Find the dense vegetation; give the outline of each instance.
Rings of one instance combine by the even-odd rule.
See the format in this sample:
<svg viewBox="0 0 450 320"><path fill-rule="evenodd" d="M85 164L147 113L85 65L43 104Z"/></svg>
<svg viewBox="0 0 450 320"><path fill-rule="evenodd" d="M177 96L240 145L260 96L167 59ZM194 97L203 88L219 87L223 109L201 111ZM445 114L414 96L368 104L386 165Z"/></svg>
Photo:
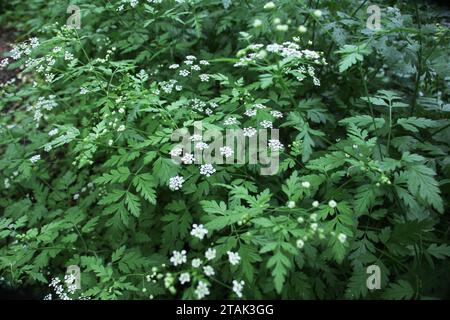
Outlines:
<svg viewBox="0 0 450 320"><path fill-rule="evenodd" d="M76 1L81 14L65 0L11 0L0 5L2 31L14 34L10 50L0 53L0 71L11 76L0 85L0 286L34 289L41 298L66 299L254 299L267 298L300 299L418 299L450 297L449 197L450 193L450 113L449 11L441 7L414 1L378 1L374 8L368 1L280 0L272 2L252 0L134 0ZM182 129L191 134L201 126L205 130L243 129L244 139L250 139L260 129L279 129L279 137L269 140L270 154L279 157L279 169L264 175L264 164L202 163L177 145L170 136ZM381 273L380 289L367 288L367 266L378 266ZM71 265L81 268L81 289L77 289L65 270ZM197 151L213 146L206 137L192 136ZM221 155L232 158L234 150L220 148ZM179 164L170 159L183 155Z"/></svg>

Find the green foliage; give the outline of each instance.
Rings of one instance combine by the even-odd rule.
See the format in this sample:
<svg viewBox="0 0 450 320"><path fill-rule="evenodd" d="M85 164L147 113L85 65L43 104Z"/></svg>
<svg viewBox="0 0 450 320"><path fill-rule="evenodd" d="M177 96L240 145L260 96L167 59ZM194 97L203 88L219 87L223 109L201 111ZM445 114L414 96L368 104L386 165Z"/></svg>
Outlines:
<svg viewBox="0 0 450 320"><path fill-rule="evenodd" d="M55 278L63 279L68 266L80 267L82 288L73 292L62 283L66 297L77 299L419 299L448 297L450 245L449 238L450 147L449 30L442 22L450 18L449 12L439 7L406 2L378 1L382 11L381 30L366 29L368 3L358 0L316 2L322 14L315 14L306 1L279 0L271 10L261 1L168 1L76 1L81 10L81 29L67 29L67 3L54 0L12 0L2 5L1 24L17 31L13 51L0 53L0 76L14 74L18 79L0 84L0 286L31 287L39 297L67 298L57 290ZM262 174L266 163L212 163L214 171L207 175L195 149L196 161L175 161L180 142L200 130L261 129L267 127L279 129L278 145L267 153L278 156L278 170L271 175ZM381 289L367 288L367 267L375 264L381 271ZM201 294L201 285L207 286L209 293ZM203 143L214 144L203 135Z"/></svg>

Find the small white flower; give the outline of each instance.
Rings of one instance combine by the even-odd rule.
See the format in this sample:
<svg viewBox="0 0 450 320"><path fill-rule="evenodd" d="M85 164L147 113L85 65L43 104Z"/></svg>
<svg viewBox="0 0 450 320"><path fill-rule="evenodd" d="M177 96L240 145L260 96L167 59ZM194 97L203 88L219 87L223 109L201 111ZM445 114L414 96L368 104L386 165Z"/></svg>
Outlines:
<svg viewBox="0 0 450 320"><path fill-rule="evenodd" d="M189 70L183 69L184 70L180 70L179 75L185 77L189 76L190 72Z"/></svg>
<svg viewBox="0 0 450 320"><path fill-rule="evenodd" d="M304 181L300 184L302 184L302 187L306 188L310 188L310 182L306 181Z"/></svg>
<svg viewBox="0 0 450 320"><path fill-rule="evenodd" d="M316 223L312 223L310 226L313 231L316 231L318 227L318 224Z"/></svg>
<svg viewBox="0 0 450 320"><path fill-rule="evenodd" d="M191 68L191 70L198 71L202 70L200 69L202 68L198 65L192 65Z"/></svg>
<svg viewBox="0 0 450 320"><path fill-rule="evenodd" d="M258 28L262 26L262 21L259 19L255 19L253 23L253 27Z"/></svg>
<svg viewBox="0 0 450 320"><path fill-rule="evenodd" d="M204 150L208 148L208 144L203 142L198 142L197 144L196 142L195 148L200 150Z"/></svg>
<svg viewBox="0 0 450 320"><path fill-rule="evenodd" d="M229 261L232 265L236 265L239 264L241 258L238 253L239 252L234 252L229 251L227 252L229 260Z"/></svg>
<svg viewBox="0 0 450 320"><path fill-rule="evenodd" d="M200 174L202 175L206 175L204 176L209 177L216 172L216 169L211 165L213 164L203 164L205 165L201 165L200 170Z"/></svg>
<svg viewBox="0 0 450 320"><path fill-rule="evenodd" d="M185 181L183 177L176 175L178 176L171 177L169 180L169 189L173 191L181 189L184 182Z"/></svg>
<svg viewBox="0 0 450 320"><path fill-rule="evenodd" d="M271 2L266 3L263 8L267 10L270 10L275 8L276 6L274 2L270 1Z"/></svg>
<svg viewBox="0 0 450 320"><path fill-rule="evenodd" d="M51 129L53 130L49 131L48 135L51 136L53 136L57 134L58 133L58 129L54 128L56 129Z"/></svg>
<svg viewBox="0 0 450 320"><path fill-rule="evenodd" d="M195 134L189 138L191 139L189 140L194 141L200 141L202 140L202 136L198 134Z"/></svg>
<svg viewBox="0 0 450 320"><path fill-rule="evenodd" d="M248 110L247 110L243 113L247 116L252 117L256 115L257 111L254 109L250 109Z"/></svg>
<svg viewBox="0 0 450 320"><path fill-rule="evenodd" d="M242 296L242 291L244 287L245 283L245 282L241 280L242 281L233 280L233 291L240 299Z"/></svg>
<svg viewBox="0 0 450 320"><path fill-rule="evenodd" d="M179 280L182 285L185 283L191 282L190 281L190 277L189 273L185 272L183 273L179 276Z"/></svg>
<svg viewBox="0 0 450 320"><path fill-rule="evenodd" d="M184 263L186 263L187 259L186 253L187 254L186 250L181 250L183 251L173 251L172 256L170 259L170 262L175 266L180 265Z"/></svg>
<svg viewBox="0 0 450 320"><path fill-rule="evenodd" d="M202 65L209 65L209 62L205 60L201 60L198 62Z"/></svg>
<svg viewBox="0 0 450 320"><path fill-rule="evenodd" d="M197 58L196 57L192 55L188 55L187 57L186 55L186 60L196 60Z"/></svg>
<svg viewBox="0 0 450 320"><path fill-rule="evenodd" d="M273 127L273 123L270 121L264 120L260 122L260 124L263 128L268 129L270 128L271 130Z"/></svg>
<svg viewBox="0 0 450 320"><path fill-rule="evenodd" d="M53 82L54 78L55 78L55 74L51 73L47 73L46 75L45 73L45 81L50 83Z"/></svg>
<svg viewBox="0 0 450 320"><path fill-rule="evenodd" d="M306 33L307 32L307 28L303 25L302 25L298 27L298 31L301 33Z"/></svg>
<svg viewBox="0 0 450 320"><path fill-rule="evenodd" d="M33 47L31 48L35 48L39 46L39 42L38 38L34 37L30 39L29 38L30 44Z"/></svg>
<svg viewBox="0 0 450 320"><path fill-rule="evenodd" d="M197 224L193 224L192 229L190 234L195 237L199 238L201 241L204 237L208 232L208 231L202 224L198 225Z"/></svg>
<svg viewBox="0 0 450 320"><path fill-rule="evenodd" d="M208 82L210 77L208 74L202 74L200 75L199 76L200 80L203 82Z"/></svg>
<svg viewBox="0 0 450 320"><path fill-rule="evenodd" d="M338 235L338 239L341 243L345 243L345 242L347 238L347 236L345 234L341 233Z"/></svg>
<svg viewBox="0 0 450 320"><path fill-rule="evenodd" d="M79 194L75 194L73 197L74 200L78 200L80 195Z"/></svg>
<svg viewBox="0 0 450 320"><path fill-rule="evenodd" d="M319 206L319 202L317 201L313 201L312 206L316 208Z"/></svg>
<svg viewBox="0 0 450 320"><path fill-rule="evenodd" d="M257 131L255 128L251 127L247 128L244 128L243 131L243 135L249 137L251 137L255 135Z"/></svg>
<svg viewBox="0 0 450 320"><path fill-rule="evenodd" d="M336 201L332 200L331 199L328 203L328 204L331 208L335 208L337 205Z"/></svg>
<svg viewBox="0 0 450 320"><path fill-rule="evenodd" d="M231 118L227 118L224 122L224 125L234 125L238 123L236 118L234 117L229 117Z"/></svg>
<svg viewBox="0 0 450 320"><path fill-rule="evenodd" d="M276 28L279 32L280 31L284 32L288 30L289 26L285 24L280 24L276 26Z"/></svg>
<svg viewBox="0 0 450 320"><path fill-rule="evenodd" d="M15 60L16 60L20 59L22 55L22 50L21 52L20 48L16 47L14 48L10 51L11 57Z"/></svg>
<svg viewBox="0 0 450 320"><path fill-rule="evenodd" d="M192 164L195 160L195 159L194 155L190 153L186 153L186 155L185 153L181 159L182 163L185 164Z"/></svg>
<svg viewBox="0 0 450 320"><path fill-rule="evenodd" d="M6 59L1 60L0 64L0 68L6 68L4 67L8 66L9 62L9 59L8 58L4 58Z"/></svg>
<svg viewBox="0 0 450 320"><path fill-rule="evenodd" d="M176 147L170 151L171 158L172 157L177 157L181 155L183 151L182 148L178 147Z"/></svg>
<svg viewBox="0 0 450 320"><path fill-rule="evenodd" d="M313 213L310 215L310 219L313 221L316 221L317 219L317 213Z"/></svg>
<svg viewBox="0 0 450 320"><path fill-rule="evenodd" d="M88 93L88 91L85 87L81 87L80 90L80 94L83 95L84 95Z"/></svg>
<svg viewBox="0 0 450 320"><path fill-rule="evenodd" d="M258 103L257 103L253 105L255 109L265 109L266 107L265 105Z"/></svg>
<svg viewBox="0 0 450 320"><path fill-rule="evenodd" d="M41 159L41 156L40 155L36 155L34 156L29 159L31 163L35 164L33 163L35 163Z"/></svg>
<svg viewBox="0 0 450 320"><path fill-rule="evenodd" d="M298 239L296 243L297 247L300 249L302 249L304 245L304 241L300 239Z"/></svg>
<svg viewBox="0 0 450 320"><path fill-rule="evenodd" d="M193 268L196 268L200 267L201 263L202 263L201 259L197 258L196 258L192 260L191 264Z"/></svg>
<svg viewBox="0 0 450 320"><path fill-rule="evenodd" d="M287 207L291 209L295 208L296 204L295 201L288 201L287 206Z"/></svg>
<svg viewBox="0 0 450 320"><path fill-rule="evenodd" d="M234 152L230 147L226 146L220 148L220 154L226 158L227 158L231 157L234 153Z"/></svg>
<svg viewBox="0 0 450 320"><path fill-rule="evenodd" d="M277 111L272 111L270 112L273 117L278 118L283 118L283 114L281 112Z"/></svg>
<svg viewBox="0 0 450 320"><path fill-rule="evenodd" d="M10 184L9 180L10 182L9 178L5 178L4 183L4 185L5 189L9 189L10 188Z"/></svg>
<svg viewBox="0 0 450 320"><path fill-rule="evenodd" d="M196 294L198 299L201 299L210 294L210 292L207 284L200 280L195 291L195 295Z"/></svg>
<svg viewBox="0 0 450 320"><path fill-rule="evenodd" d="M216 256L216 250L214 249L210 248L205 252L205 256L207 260L213 260Z"/></svg>
<svg viewBox="0 0 450 320"><path fill-rule="evenodd" d="M322 15L322 11L318 9L313 12L314 16L317 16L315 17L320 18Z"/></svg>
<svg viewBox="0 0 450 320"><path fill-rule="evenodd" d="M69 61L73 60L74 59L74 55L71 53L66 51L64 55L64 60Z"/></svg>
<svg viewBox="0 0 450 320"><path fill-rule="evenodd" d="M268 147L272 150L275 151L279 151L283 149L284 147L282 143L279 140L275 139L270 139L268 143Z"/></svg>
<svg viewBox="0 0 450 320"><path fill-rule="evenodd" d="M214 269L210 266L204 266L203 269L205 275L207 276L211 276L215 275L215 273Z"/></svg>
<svg viewBox="0 0 450 320"><path fill-rule="evenodd" d="M169 69L175 69L179 68L179 64L173 64L169 66Z"/></svg>
<svg viewBox="0 0 450 320"><path fill-rule="evenodd" d="M125 130L126 129L125 125L120 125L117 130L119 132L121 132Z"/></svg>

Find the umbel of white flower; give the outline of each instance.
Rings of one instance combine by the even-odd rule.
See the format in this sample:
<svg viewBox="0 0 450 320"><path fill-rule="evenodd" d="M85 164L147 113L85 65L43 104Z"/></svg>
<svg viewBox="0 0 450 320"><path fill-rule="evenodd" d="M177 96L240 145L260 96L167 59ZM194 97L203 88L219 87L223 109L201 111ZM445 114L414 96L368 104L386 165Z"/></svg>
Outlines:
<svg viewBox="0 0 450 320"><path fill-rule="evenodd" d="M208 286L205 282L201 281L200 280L195 291L195 295L196 294L198 299L202 299L206 296L210 294L210 292Z"/></svg>
<svg viewBox="0 0 450 320"><path fill-rule="evenodd" d="M187 262L187 254L186 250L181 250L183 251L173 251L172 253L172 257L170 258L170 262L175 266L180 265Z"/></svg>
<svg viewBox="0 0 450 320"><path fill-rule="evenodd" d="M169 189L173 191L181 189L184 182L184 178L180 176L176 175L178 176L173 177L169 179Z"/></svg>
<svg viewBox="0 0 450 320"><path fill-rule="evenodd" d="M204 237L208 232L208 231L202 224L198 225L197 224L193 224L192 229L190 234L195 237L200 239L201 241Z"/></svg>
<svg viewBox="0 0 450 320"><path fill-rule="evenodd" d="M216 172L216 169L211 165L213 164L203 164L205 165L201 165L200 170L200 174L202 175L206 175L204 176L209 177Z"/></svg>
<svg viewBox="0 0 450 320"><path fill-rule="evenodd" d="M190 282L190 277L189 273L185 272L183 273L179 276L179 280L181 284L187 283Z"/></svg>
<svg viewBox="0 0 450 320"><path fill-rule="evenodd" d="M237 252L233 252L229 251L227 252L230 264L235 265L239 264L241 258Z"/></svg>
<svg viewBox="0 0 450 320"><path fill-rule="evenodd" d="M207 260L213 260L216 256L216 250L214 249L210 248L205 252L205 256Z"/></svg>
<svg viewBox="0 0 450 320"><path fill-rule="evenodd" d="M241 280L242 281L233 280L233 290L240 299L242 296L242 291L244 287L245 282Z"/></svg>

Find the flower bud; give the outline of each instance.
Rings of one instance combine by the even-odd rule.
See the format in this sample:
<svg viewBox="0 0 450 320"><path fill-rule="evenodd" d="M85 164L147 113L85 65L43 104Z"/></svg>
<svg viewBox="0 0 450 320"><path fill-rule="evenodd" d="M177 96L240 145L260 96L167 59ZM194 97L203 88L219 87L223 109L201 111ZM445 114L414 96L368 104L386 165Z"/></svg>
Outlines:
<svg viewBox="0 0 450 320"><path fill-rule="evenodd" d="M322 11L318 9L313 12L313 13L315 17L320 18L322 15Z"/></svg>
<svg viewBox="0 0 450 320"><path fill-rule="evenodd" d="M304 26L302 25L298 27L298 31L301 33L306 33L307 32L307 28Z"/></svg>

